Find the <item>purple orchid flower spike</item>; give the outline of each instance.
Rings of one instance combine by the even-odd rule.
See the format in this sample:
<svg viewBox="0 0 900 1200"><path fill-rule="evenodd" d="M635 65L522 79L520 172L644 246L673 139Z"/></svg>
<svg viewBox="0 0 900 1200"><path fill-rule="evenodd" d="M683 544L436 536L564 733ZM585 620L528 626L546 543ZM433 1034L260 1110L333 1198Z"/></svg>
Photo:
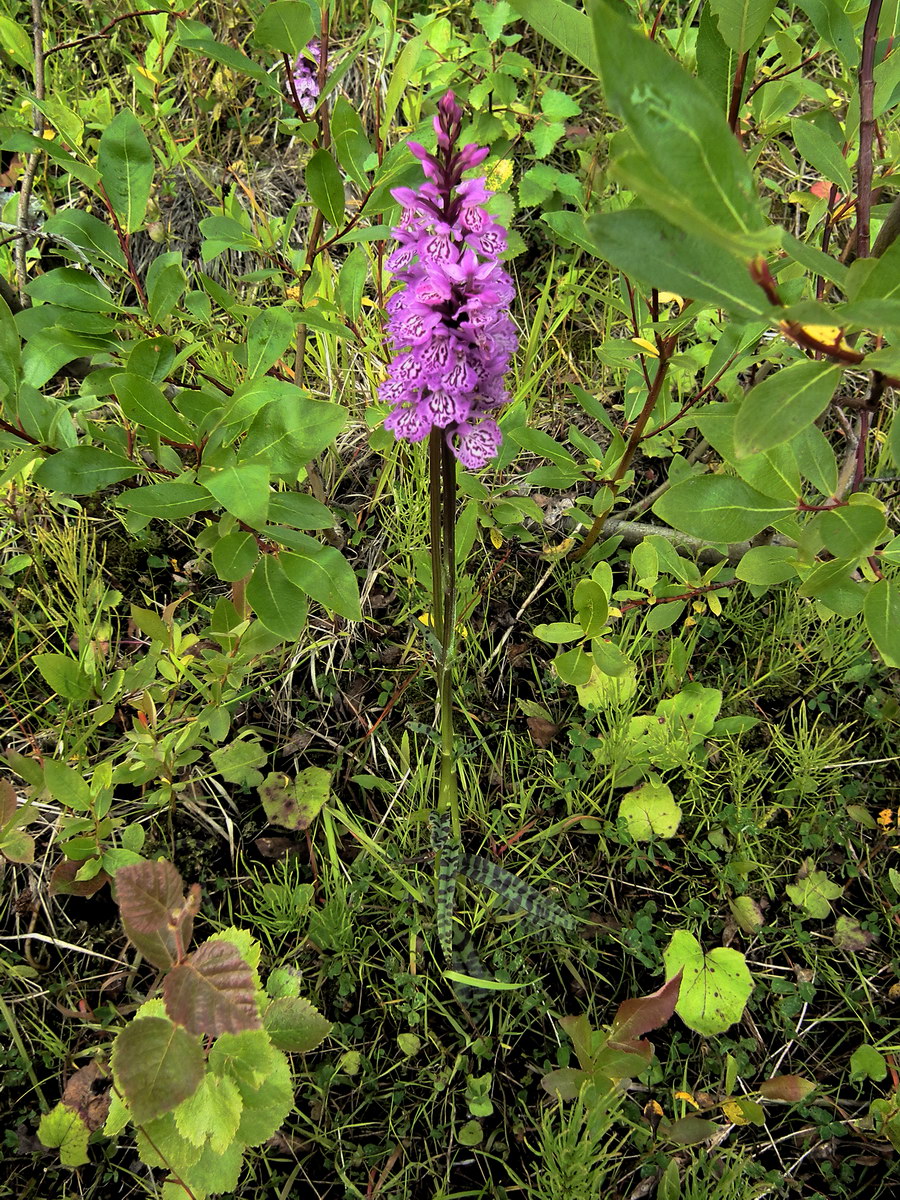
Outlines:
<svg viewBox="0 0 900 1200"><path fill-rule="evenodd" d="M319 98L318 69L321 56L320 42L314 38L297 57L292 70L294 89L303 113L308 116L314 112Z"/></svg>
<svg viewBox="0 0 900 1200"><path fill-rule="evenodd" d="M463 467L480 470L500 450L501 432L492 414L509 399L503 381L518 339L508 310L514 295L513 284L499 260L507 245L506 232L483 207L490 196L483 177L462 181L463 174L482 163L490 151L472 144L457 149L463 114L451 91L440 100L434 122L438 145L433 155L415 141L407 144L421 162L426 180L418 189L400 188L391 193L404 206L400 223L392 232L398 244L386 264L404 286L389 301L387 330L395 354L379 396L392 406L384 425L398 437L416 443L436 428L443 430L448 445Z"/></svg>

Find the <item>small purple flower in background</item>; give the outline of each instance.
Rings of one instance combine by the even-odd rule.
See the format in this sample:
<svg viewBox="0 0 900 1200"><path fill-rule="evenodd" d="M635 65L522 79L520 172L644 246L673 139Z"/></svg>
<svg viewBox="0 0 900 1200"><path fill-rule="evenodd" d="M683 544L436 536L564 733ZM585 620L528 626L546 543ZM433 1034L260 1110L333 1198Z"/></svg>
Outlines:
<svg viewBox="0 0 900 1200"><path fill-rule="evenodd" d="M439 427L456 458L469 470L479 470L500 450L501 432L491 414L509 399L502 382L518 340L508 309L514 295L513 284L498 259L506 248L506 232L483 207L490 196L483 177L462 182L462 175L488 157L488 149L470 145L456 149L463 115L451 91L440 100L434 122L438 145L434 156L414 141L408 144L421 163L427 179L418 189L400 188L391 193L404 207L400 224L391 231L399 244L387 260L387 266L404 285L387 303L387 329L395 354L379 396L393 407L384 424L397 438L417 442Z"/></svg>
<svg viewBox="0 0 900 1200"><path fill-rule="evenodd" d="M314 38L297 57L292 71L294 89L302 111L306 115L311 115L315 109L319 97L318 68L320 61L320 42Z"/></svg>

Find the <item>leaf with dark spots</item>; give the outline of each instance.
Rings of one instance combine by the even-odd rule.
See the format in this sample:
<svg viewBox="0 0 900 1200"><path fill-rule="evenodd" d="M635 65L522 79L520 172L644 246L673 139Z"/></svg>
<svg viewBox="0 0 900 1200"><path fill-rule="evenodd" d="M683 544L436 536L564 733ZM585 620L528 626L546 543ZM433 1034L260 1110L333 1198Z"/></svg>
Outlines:
<svg viewBox="0 0 900 1200"><path fill-rule="evenodd" d="M331 786L331 773L322 768L310 767L299 773L293 782L289 776L272 772L257 789L268 819L273 824L292 830L306 830L317 816L328 799Z"/></svg>
<svg viewBox="0 0 900 1200"><path fill-rule="evenodd" d="M227 941L207 941L184 962L170 971L164 982L163 993L166 1009L171 1019L192 1033L215 1035L261 1029L262 1023L258 1012L253 972L234 945Z"/></svg>

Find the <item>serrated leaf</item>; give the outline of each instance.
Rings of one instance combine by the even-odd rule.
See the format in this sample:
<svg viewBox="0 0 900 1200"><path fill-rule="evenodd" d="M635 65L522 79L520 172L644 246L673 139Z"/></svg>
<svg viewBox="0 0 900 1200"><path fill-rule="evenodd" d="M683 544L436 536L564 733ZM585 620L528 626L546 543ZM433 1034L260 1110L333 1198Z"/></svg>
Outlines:
<svg viewBox="0 0 900 1200"><path fill-rule="evenodd" d="M664 954L666 973L670 977L681 971L682 979L676 1011L690 1028L701 1034L710 1035L722 1032L740 1019L753 988L752 979L743 954L730 948L718 947L706 954L693 934L681 929L674 934Z"/></svg>
<svg viewBox="0 0 900 1200"><path fill-rule="evenodd" d="M243 1102L236 1083L229 1077L206 1073L198 1090L173 1111L179 1134L200 1148L208 1141L211 1149L220 1154L234 1141L243 1109Z"/></svg>
<svg viewBox="0 0 900 1200"><path fill-rule="evenodd" d="M89 1136L88 1127L76 1111L59 1102L52 1110L42 1116L38 1129L38 1137L41 1143L49 1149L58 1149L62 1166L79 1167L89 1162L87 1147Z"/></svg>
<svg viewBox="0 0 900 1200"><path fill-rule="evenodd" d="M307 1053L316 1048L330 1033L332 1026L307 999L299 997L282 997L273 1000L266 1008L263 1017L264 1026L274 1045L281 1050L290 1052Z"/></svg>
<svg viewBox="0 0 900 1200"><path fill-rule="evenodd" d="M216 1036L260 1028L261 1023L256 1003L256 991L251 970L231 942L205 942L188 959L171 970L164 981L163 992L167 1012L171 1019L192 1033Z"/></svg>
<svg viewBox="0 0 900 1200"><path fill-rule="evenodd" d="M137 1018L118 1035L113 1048L111 1064L116 1085L124 1095L136 1124L143 1124L170 1111L193 1094L202 1081L204 1070L204 1059L199 1039L163 1017Z"/></svg>

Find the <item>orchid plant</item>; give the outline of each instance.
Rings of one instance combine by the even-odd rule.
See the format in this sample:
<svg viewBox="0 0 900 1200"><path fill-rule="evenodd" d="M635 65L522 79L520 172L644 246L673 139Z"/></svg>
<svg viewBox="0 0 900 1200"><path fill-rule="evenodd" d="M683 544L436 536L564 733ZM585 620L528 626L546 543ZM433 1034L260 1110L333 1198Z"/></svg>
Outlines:
<svg viewBox="0 0 900 1200"><path fill-rule="evenodd" d="M418 188L398 188L391 194L404 206L400 222L392 231L398 245L386 262L401 287L389 300L387 329L394 355L379 395L392 407L384 426L400 440L429 442L433 624L439 647L437 659L441 737L441 769L438 812L450 811L455 833L460 830L453 750L452 691L450 667L455 629L456 590L455 565L456 462L470 470L482 469L498 452L502 435L493 414L509 399L503 381L518 339L508 310L514 295L512 281L499 260L507 245L506 232L484 207L490 196L484 176L465 180L463 175L483 162L490 151L471 143L458 148L463 113L452 91L439 101L434 121L437 144L433 154L414 141L407 144L421 162L426 179Z"/></svg>

